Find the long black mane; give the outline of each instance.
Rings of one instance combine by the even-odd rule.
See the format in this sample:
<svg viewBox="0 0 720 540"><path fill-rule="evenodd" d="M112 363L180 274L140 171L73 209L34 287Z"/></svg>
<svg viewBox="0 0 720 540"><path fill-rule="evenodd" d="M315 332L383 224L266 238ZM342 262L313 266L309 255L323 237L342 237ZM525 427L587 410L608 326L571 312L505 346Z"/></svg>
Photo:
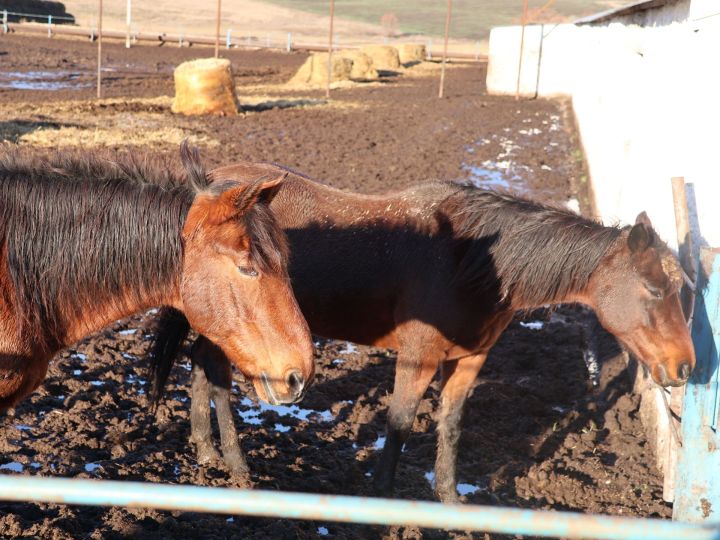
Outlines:
<svg viewBox="0 0 720 540"><path fill-rule="evenodd" d="M449 197L442 206L451 221L461 254L457 275L457 282L469 290L478 292L499 291L499 299L514 307L538 306L560 300L585 289L592 273L623 230L618 227L609 227L567 211L507 194L484 190L469 186L461 186L457 192Z"/></svg>

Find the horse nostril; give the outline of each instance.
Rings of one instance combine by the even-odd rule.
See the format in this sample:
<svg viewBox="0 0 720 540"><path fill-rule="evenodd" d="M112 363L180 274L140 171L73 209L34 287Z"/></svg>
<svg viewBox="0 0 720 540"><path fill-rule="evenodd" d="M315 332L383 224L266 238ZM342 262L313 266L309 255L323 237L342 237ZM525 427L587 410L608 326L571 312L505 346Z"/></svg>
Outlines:
<svg viewBox="0 0 720 540"><path fill-rule="evenodd" d="M301 395L304 389L305 385L304 377L301 372L297 371L291 371L288 375L286 381L290 391L293 396L297 397Z"/></svg>
<svg viewBox="0 0 720 540"><path fill-rule="evenodd" d="M686 362L682 362L680 366L678 371L679 375L679 377L682 381L686 381L689 379L691 372L691 366L689 362L685 361Z"/></svg>

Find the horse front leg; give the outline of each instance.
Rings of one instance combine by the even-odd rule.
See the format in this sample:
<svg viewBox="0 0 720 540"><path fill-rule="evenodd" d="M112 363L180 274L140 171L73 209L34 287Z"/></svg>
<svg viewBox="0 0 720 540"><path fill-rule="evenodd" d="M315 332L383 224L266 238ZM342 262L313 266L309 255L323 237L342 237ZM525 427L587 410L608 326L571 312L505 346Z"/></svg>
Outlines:
<svg viewBox="0 0 720 540"><path fill-rule="evenodd" d="M442 386L437 426L438 445L435 468L436 494L443 503L454 503L459 501L456 486L456 464L464 405L479 371L487 358L487 354L478 354L442 364Z"/></svg>
<svg viewBox="0 0 720 540"><path fill-rule="evenodd" d="M381 495L390 496L393 491L396 468L402 448L411 431L419 404L437 369L439 358L433 355L425 355L421 360L417 360L418 356L412 356L401 351L397 361L394 388L388 412L387 420L386 441L377 465L373 480L375 491Z"/></svg>
<svg viewBox="0 0 720 540"><path fill-rule="evenodd" d="M195 444L198 463L204 464L219 460L220 456L213 446L212 440L209 383L203 365L203 357L202 352L206 339L200 336L193 346L191 354L192 365L191 380L191 432L190 441Z"/></svg>
<svg viewBox="0 0 720 540"><path fill-rule="evenodd" d="M224 462L241 483L246 487L251 487L250 471L240 447L231 405L232 365L220 348L205 338L201 336L202 341L197 350L198 361L202 363L210 391L210 396L215 406L221 440L221 446Z"/></svg>

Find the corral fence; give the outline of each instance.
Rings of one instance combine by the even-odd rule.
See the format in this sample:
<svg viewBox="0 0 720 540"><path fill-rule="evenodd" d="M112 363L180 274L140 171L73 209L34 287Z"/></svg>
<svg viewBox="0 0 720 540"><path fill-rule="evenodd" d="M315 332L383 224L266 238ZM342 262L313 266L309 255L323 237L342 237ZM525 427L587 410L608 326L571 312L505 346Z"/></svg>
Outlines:
<svg viewBox="0 0 720 540"><path fill-rule="evenodd" d="M13 12L2 10L2 33L23 32L38 34L45 34L49 37L57 35L84 37L94 41L100 36L97 27L82 27L73 25L76 18ZM291 51L326 52L330 45L317 42L308 42L296 41L292 33L288 32L284 39L272 38L268 35L262 37L256 35L236 33L230 27L221 37L221 43L226 49L237 48L270 49L291 52ZM215 36L145 31L121 30L103 30L101 35L106 38L125 40L128 48L139 42L162 44L175 44L179 46L206 45L215 45L216 40ZM455 60L472 61L487 61L487 56L481 53L480 43L477 42L473 53L449 50L447 58ZM432 38L425 38L425 42L428 60L440 58L442 51L439 43L434 43ZM357 45L350 44L342 46L349 49L358 48ZM333 49L338 49L338 42L334 40Z"/></svg>
<svg viewBox="0 0 720 540"><path fill-rule="evenodd" d="M431 502L391 500L386 499L146 483L7 475L0 476L0 500L103 506L119 506L233 514L238 515L382 525L403 525L445 529L570 538L720 540L720 482L712 481L720 466L720 406L718 354L720 350L720 250L704 249L700 260L698 282L693 281L693 290L699 292L692 319L692 335L697 353L697 367L688 384L683 413L682 434L683 444L677 457L678 469L674 515L683 521L630 518L472 505L447 505ZM193 44L214 45L218 37L104 31L61 24L58 16L48 15L45 22L14 23L12 19L42 20L42 16L2 11L2 29L4 33L15 31L82 36L101 42L102 36L126 40L128 46L137 41L176 42L181 46ZM334 47L331 36L329 45L294 43L290 34L283 45L235 37L228 30L224 46L316 51L330 50ZM480 60L480 54L459 56L460 59ZM427 55L433 54L430 42Z"/></svg>

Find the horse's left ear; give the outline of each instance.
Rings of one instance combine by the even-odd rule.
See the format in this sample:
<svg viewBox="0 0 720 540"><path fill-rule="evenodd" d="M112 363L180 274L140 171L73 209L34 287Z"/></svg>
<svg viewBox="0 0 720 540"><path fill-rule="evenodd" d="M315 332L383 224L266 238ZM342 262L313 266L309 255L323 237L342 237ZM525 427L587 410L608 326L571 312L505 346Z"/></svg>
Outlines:
<svg viewBox="0 0 720 540"><path fill-rule="evenodd" d="M644 251L653 245L655 241L655 233L649 218L644 210L636 217L636 223L632 228L628 236L628 245L632 252L640 252Z"/></svg>
<svg viewBox="0 0 720 540"><path fill-rule="evenodd" d="M248 211L251 207L259 202L269 204L277 193L283 181L285 180L287 173L274 177L264 176L256 180L249 184L243 184L230 189L223 193L220 197L219 203L228 209L228 212L237 216L241 215Z"/></svg>

